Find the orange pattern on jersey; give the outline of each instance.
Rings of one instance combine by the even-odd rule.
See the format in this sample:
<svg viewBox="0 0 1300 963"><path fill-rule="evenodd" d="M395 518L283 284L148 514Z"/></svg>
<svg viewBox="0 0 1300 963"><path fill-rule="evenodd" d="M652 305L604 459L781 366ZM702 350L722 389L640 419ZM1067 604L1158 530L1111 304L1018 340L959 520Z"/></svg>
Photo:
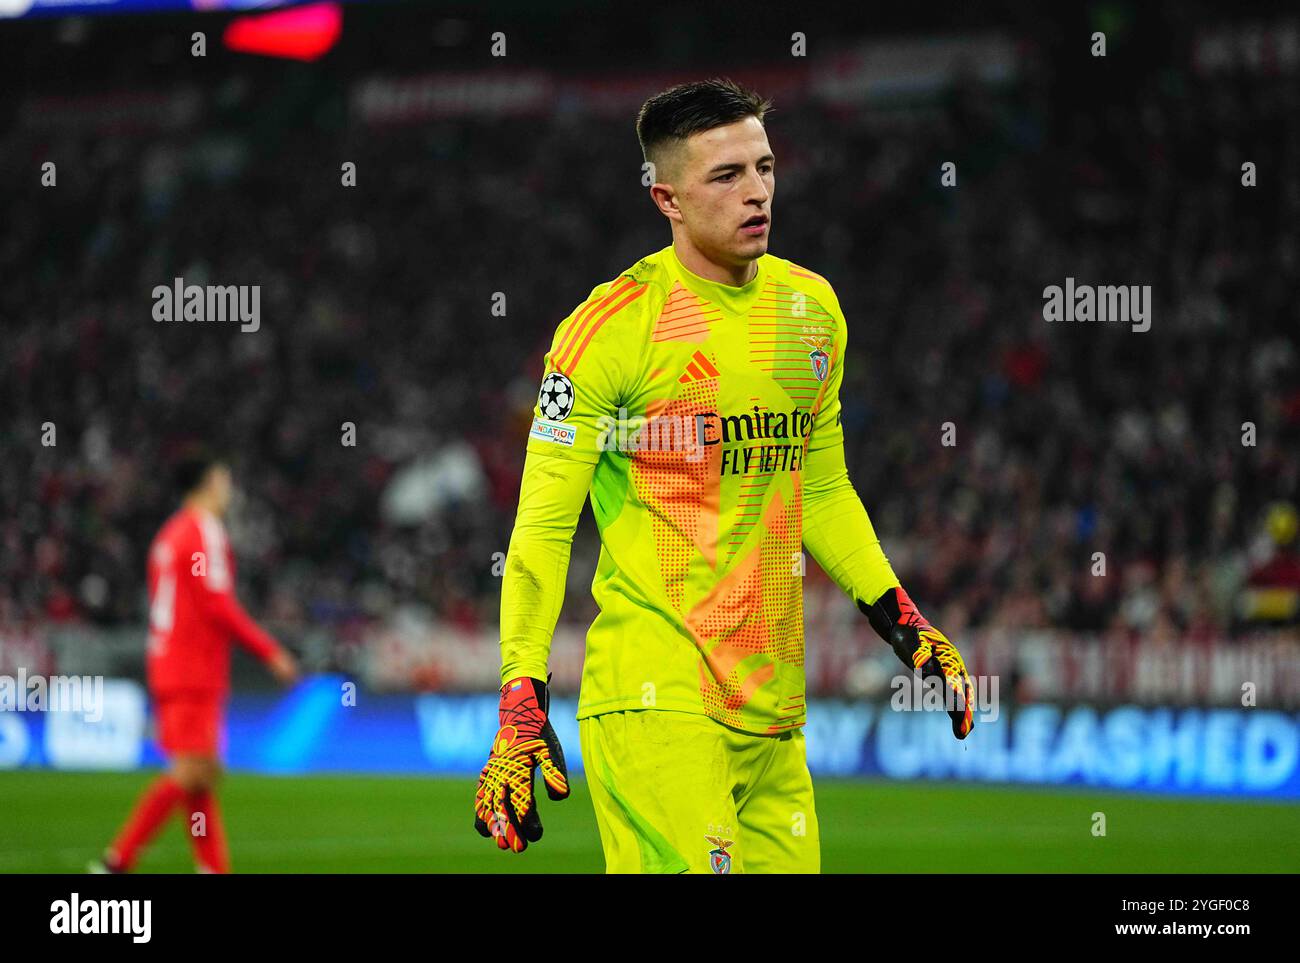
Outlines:
<svg viewBox="0 0 1300 963"><path fill-rule="evenodd" d="M774 678L777 664L799 666L803 664L802 629L803 625L801 565L800 488L796 483L794 501L787 504L778 490L773 492L763 516L763 540L743 557L683 619L701 655L700 690L705 713L719 722L740 727L743 710L759 687ZM783 706L769 732L801 725L805 710L801 697ZM757 655L760 659L746 672L743 665Z"/></svg>
<svg viewBox="0 0 1300 963"><path fill-rule="evenodd" d="M751 363L777 381L793 401L805 409L810 409L829 377L819 382L811 365L808 345L801 340L815 324L829 335L834 333L836 319L815 299L809 299L807 295L783 284L772 282L749 312L749 356Z"/></svg>
<svg viewBox="0 0 1300 963"><path fill-rule="evenodd" d="M720 453L716 445L702 451L692 448L673 450L639 449L632 458L631 469L637 492L647 508L668 600L680 612L692 557L701 556L710 568L716 567L716 551L719 538ZM646 418L677 418L693 436L696 415L714 410L717 403L717 380L696 381L684 389L680 398L647 404Z"/></svg>
<svg viewBox="0 0 1300 963"><path fill-rule="evenodd" d="M579 308L573 319L561 334L557 333L556 341L557 345L552 358L558 369L560 359L570 352L577 337L594 313L626 291L634 284L633 278L621 277L613 282L611 288L603 295L592 299Z"/></svg>
<svg viewBox="0 0 1300 963"><path fill-rule="evenodd" d="M719 580L710 592L685 617L685 623L702 658L700 669L700 692L705 713L721 723L739 727L742 722L742 710L759 687L774 677L776 668L771 660L765 660L742 676L742 662L768 650L770 639L760 600L762 579L760 553L756 551L743 558L733 570Z"/></svg>
<svg viewBox="0 0 1300 963"><path fill-rule="evenodd" d="M830 288L829 282L822 276L805 268L803 268L791 262L789 272L793 276L805 278L819 282Z"/></svg>
<svg viewBox="0 0 1300 963"><path fill-rule="evenodd" d="M585 307L564 338L567 344L562 346L555 359L555 368L564 374L571 375L593 337L606 320L643 295L649 289L647 284L638 284L631 278L626 278L626 283L616 283L610 293L593 305L589 312Z"/></svg>
<svg viewBox="0 0 1300 963"><path fill-rule="evenodd" d="M702 342L708 338L711 324L721 317L721 309L711 304L707 304L680 283L676 281L656 321L651 337L652 342L671 341Z"/></svg>

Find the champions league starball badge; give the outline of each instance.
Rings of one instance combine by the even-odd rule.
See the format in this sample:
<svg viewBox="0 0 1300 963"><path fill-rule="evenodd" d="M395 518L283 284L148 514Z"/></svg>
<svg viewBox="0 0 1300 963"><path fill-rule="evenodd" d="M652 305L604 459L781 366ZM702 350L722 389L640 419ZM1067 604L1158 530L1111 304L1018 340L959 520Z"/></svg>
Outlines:
<svg viewBox="0 0 1300 963"><path fill-rule="evenodd" d="M557 372L552 372L544 378L539 393L538 404L542 417L552 421L563 421L572 411L575 395L573 385L567 377Z"/></svg>

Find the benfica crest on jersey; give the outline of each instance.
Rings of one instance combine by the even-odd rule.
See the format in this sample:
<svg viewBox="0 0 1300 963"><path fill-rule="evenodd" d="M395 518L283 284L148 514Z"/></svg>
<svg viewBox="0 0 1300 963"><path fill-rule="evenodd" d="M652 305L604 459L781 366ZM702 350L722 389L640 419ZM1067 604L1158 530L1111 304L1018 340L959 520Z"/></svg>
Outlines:
<svg viewBox="0 0 1300 963"><path fill-rule="evenodd" d="M732 858L726 849L734 844L734 840L726 839L720 836L706 835L705 840L715 847L709 854L710 860L710 866L714 874L730 874Z"/></svg>
<svg viewBox="0 0 1300 963"><path fill-rule="evenodd" d="M814 350L810 352L809 357L813 372L820 382L824 382L829 372L829 356L824 349L831 341L830 336L806 336L799 339Z"/></svg>

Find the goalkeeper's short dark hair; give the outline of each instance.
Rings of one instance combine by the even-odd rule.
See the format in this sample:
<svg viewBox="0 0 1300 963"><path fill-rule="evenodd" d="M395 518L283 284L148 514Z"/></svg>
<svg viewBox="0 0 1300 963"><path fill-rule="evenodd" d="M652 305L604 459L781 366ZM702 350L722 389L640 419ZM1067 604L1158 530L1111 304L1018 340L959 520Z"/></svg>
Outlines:
<svg viewBox="0 0 1300 963"><path fill-rule="evenodd" d="M736 122L753 115L762 123L773 104L756 93L726 78L714 78L708 80L680 84L653 96L642 105L637 118L636 127L644 159L659 168L671 163L668 158L692 135Z"/></svg>
<svg viewBox="0 0 1300 963"><path fill-rule="evenodd" d="M225 464L225 459L211 447L203 444L191 444L182 449L173 462L171 474L175 494L179 497L184 497L198 488L215 465Z"/></svg>

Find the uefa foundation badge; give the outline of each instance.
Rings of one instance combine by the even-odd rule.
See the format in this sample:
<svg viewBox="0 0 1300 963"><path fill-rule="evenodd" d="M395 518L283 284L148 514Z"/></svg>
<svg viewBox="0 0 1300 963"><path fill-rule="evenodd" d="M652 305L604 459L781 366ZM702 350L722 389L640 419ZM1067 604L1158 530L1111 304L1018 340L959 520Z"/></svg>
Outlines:
<svg viewBox="0 0 1300 963"><path fill-rule="evenodd" d="M572 383L566 376L558 372L552 372L544 377L538 396L538 408L540 415L534 418L530 431L530 438L572 447L576 439L576 428L562 424L573 410L575 392Z"/></svg>

